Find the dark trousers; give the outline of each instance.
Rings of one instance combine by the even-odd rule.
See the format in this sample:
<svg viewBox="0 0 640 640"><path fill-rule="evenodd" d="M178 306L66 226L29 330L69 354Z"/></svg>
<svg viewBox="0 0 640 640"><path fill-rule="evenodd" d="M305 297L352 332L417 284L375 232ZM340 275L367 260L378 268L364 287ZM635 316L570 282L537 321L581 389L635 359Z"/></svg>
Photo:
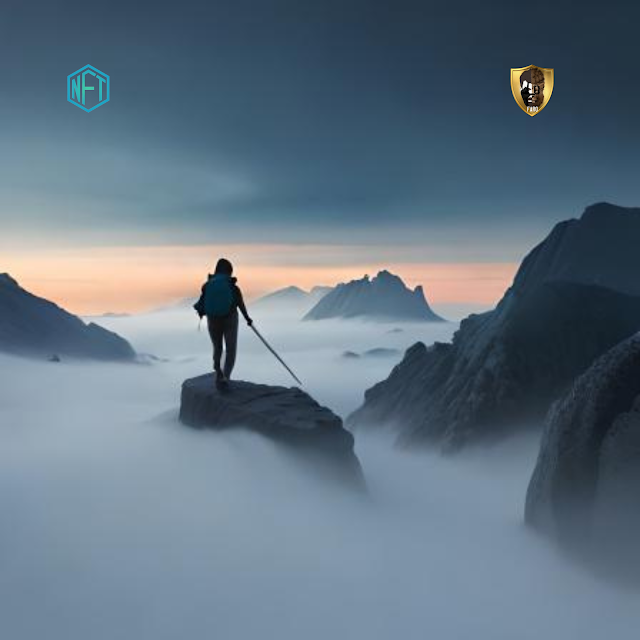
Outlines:
<svg viewBox="0 0 640 640"><path fill-rule="evenodd" d="M223 345L226 352L223 372L226 378L230 378L235 363L237 350L238 328L238 315L237 311L233 311L228 315L223 317L207 316L209 334L213 345L213 352L214 370L218 372L221 368L221 361L223 350Z"/></svg>

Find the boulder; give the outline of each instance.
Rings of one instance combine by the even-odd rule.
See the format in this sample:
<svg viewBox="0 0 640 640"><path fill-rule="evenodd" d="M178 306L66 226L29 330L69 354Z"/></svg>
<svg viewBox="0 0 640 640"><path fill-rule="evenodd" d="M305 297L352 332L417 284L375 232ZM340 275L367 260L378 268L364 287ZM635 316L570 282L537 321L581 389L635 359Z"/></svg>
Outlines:
<svg viewBox="0 0 640 640"><path fill-rule="evenodd" d="M180 419L186 425L199 428L207 427L216 429L245 428L258 433L276 442L284 449L307 461L316 469L337 480L361 487L364 483L361 467L355 454L353 435L343 428L342 420L329 409L320 405L301 389L267 385L241 381L232 381L224 386L216 386L213 374L208 374L187 380L182 384Z"/></svg>
<svg viewBox="0 0 640 640"><path fill-rule="evenodd" d="M599 358L572 386L568 393L553 405L548 415L537 462L527 491L525 517L527 524L557 540L566 548L579 554L591 563L640 580L640 556L637 552L637 542L640 537L640 333L621 343Z"/></svg>

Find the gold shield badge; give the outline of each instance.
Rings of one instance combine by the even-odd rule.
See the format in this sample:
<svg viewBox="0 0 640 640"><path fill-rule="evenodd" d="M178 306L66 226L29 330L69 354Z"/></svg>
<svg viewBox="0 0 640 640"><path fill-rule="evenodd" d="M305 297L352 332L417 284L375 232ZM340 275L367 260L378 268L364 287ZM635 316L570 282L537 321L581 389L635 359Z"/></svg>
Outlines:
<svg viewBox="0 0 640 640"><path fill-rule="evenodd" d="M524 112L531 116L535 116L548 104L553 90L554 82L554 69L542 68L532 65L526 67L511 69L511 87L514 98L516 102Z"/></svg>

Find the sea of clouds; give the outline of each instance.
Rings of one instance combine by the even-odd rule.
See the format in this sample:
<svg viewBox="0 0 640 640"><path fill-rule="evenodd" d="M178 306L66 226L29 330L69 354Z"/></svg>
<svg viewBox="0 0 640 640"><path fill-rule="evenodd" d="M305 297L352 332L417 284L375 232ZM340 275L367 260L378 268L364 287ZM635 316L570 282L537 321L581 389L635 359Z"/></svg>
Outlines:
<svg viewBox="0 0 640 640"><path fill-rule="evenodd" d="M537 454L538 434L521 435L488 449L473 448L454 457L395 450L390 433L362 430L356 433L356 449L366 476L370 494L366 499L326 484L265 439L243 431L196 431L180 426L176 419L181 381L210 369L211 357L207 331L187 309L104 320L103 324L129 338L137 350L161 358L147 365L42 363L0 355L0 636L9 640L163 640L188 638L301 640L358 639L510 640L636 638L640 620L637 594L598 580L522 525L524 493ZM344 416L360 404L365 389L385 376L417 338L429 343L450 338L457 325L384 324L353 321L300 322L293 314L256 314L256 324L282 354L314 397ZM267 383L291 385L288 375L243 324L236 377ZM400 354L386 358L344 359L344 350L359 352L380 347L398 349Z"/></svg>

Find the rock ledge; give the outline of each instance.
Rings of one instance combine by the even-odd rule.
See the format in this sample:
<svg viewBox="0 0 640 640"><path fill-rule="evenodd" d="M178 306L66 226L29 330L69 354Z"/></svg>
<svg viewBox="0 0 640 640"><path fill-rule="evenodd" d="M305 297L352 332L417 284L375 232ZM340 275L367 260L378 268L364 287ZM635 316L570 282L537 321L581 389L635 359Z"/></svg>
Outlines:
<svg viewBox="0 0 640 640"><path fill-rule="evenodd" d="M320 405L306 393L299 389L251 383L244 381L231 381L225 389L216 387L212 373L187 380L182 385L180 416L181 422L191 427L222 429L245 427L277 442L285 448L304 458L339 480L343 480L362 485L363 479L361 468L355 453L353 436L342 426L342 420L329 409Z"/></svg>

